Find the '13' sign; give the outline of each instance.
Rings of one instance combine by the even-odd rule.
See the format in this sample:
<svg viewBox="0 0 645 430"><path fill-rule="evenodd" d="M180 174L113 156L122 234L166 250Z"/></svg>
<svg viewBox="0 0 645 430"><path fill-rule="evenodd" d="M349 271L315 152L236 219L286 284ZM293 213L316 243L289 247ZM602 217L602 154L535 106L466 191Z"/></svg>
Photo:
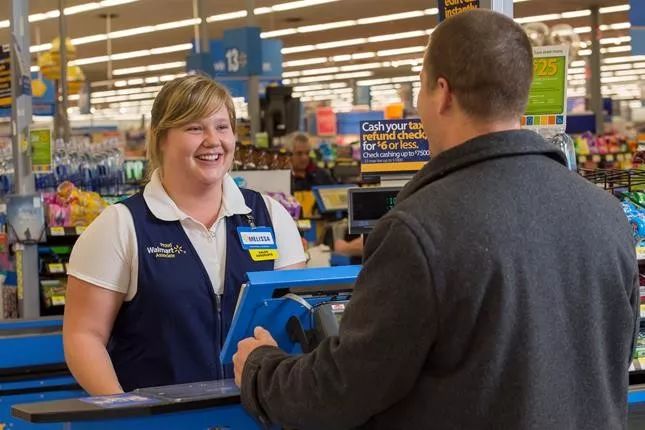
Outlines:
<svg viewBox="0 0 645 430"><path fill-rule="evenodd" d="M236 48L232 48L227 50L225 54L227 62L227 68L228 72L238 72L240 69L240 51Z"/></svg>

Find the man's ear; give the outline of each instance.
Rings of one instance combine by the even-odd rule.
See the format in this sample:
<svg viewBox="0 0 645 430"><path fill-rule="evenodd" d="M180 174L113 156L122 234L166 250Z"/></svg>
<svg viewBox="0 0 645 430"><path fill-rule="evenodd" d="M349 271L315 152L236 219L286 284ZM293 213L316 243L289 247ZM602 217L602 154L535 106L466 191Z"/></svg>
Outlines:
<svg viewBox="0 0 645 430"><path fill-rule="evenodd" d="M454 102L453 95L449 84L447 80L442 77L438 77L435 91L437 92L437 108L439 114L444 115L448 112L453 108Z"/></svg>

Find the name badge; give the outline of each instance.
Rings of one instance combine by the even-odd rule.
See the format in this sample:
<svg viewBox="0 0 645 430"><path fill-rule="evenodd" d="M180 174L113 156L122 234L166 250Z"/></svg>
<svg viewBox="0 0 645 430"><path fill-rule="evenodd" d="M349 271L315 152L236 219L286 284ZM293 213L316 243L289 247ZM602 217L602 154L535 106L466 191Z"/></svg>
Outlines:
<svg viewBox="0 0 645 430"><path fill-rule="evenodd" d="M273 229L269 227L257 227L253 228L249 227L237 227L238 236L243 249L248 251L253 261L264 261L275 260L279 257Z"/></svg>

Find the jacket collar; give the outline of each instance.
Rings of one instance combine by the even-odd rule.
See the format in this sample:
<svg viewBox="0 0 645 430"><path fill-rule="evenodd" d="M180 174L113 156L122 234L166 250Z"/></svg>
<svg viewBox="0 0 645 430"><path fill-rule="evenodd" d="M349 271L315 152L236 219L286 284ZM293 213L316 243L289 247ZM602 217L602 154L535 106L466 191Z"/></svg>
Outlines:
<svg viewBox="0 0 645 430"><path fill-rule="evenodd" d="M460 145L445 151L429 161L413 178L400 193L397 200L401 201L414 193L424 186L461 169L487 160L510 156L533 155L543 155L566 166L566 160L564 154L556 147L548 143L545 139L535 132L527 130L511 130L492 133L476 137Z"/></svg>

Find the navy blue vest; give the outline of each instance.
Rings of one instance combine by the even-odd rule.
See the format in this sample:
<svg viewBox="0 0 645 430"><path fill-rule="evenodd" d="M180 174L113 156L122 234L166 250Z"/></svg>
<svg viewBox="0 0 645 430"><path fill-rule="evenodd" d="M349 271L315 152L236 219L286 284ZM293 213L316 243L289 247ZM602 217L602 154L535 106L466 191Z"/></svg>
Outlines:
<svg viewBox="0 0 645 430"><path fill-rule="evenodd" d="M236 230L237 226L249 226L249 218L245 215L235 215L226 218L227 247L224 292L220 298L215 293L204 266L179 221L164 221L155 217L146 204L143 195L139 193L123 202L132 214L137 238L139 267L137 293L131 302L124 302L115 321L108 347L108 351L121 386L127 391L143 387L186 383L232 377L232 366L222 367L219 358L221 348L230 327L241 284L246 281L246 272L272 270L274 261L254 262L242 247ZM270 216L261 194L248 190L241 190L256 226L272 226Z"/></svg>

